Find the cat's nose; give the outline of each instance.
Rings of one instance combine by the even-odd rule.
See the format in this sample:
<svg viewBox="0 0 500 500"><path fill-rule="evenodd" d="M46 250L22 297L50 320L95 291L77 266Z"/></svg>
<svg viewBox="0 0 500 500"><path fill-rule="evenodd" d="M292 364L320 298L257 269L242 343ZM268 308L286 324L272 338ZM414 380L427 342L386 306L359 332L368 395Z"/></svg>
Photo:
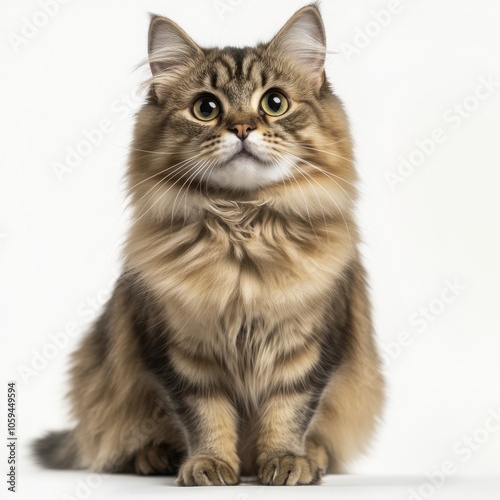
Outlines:
<svg viewBox="0 0 500 500"><path fill-rule="evenodd" d="M242 141L246 139L251 131L255 128L248 124L237 124L233 126L230 130L236 134Z"/></svg>

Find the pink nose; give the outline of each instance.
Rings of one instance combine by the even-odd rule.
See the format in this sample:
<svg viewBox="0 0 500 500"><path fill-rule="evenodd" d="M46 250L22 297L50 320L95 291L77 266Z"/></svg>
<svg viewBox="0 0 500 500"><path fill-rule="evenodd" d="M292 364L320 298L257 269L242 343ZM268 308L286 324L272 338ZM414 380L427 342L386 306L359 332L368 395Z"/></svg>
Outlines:
<svg viewBox="0 0 500 500"><path fill-rule="evenodd" d="M248 136L250 132L250 131L254 129L251 125L247 124L238 124L233 126L231 130L242 140L245 140Z"/></svg>

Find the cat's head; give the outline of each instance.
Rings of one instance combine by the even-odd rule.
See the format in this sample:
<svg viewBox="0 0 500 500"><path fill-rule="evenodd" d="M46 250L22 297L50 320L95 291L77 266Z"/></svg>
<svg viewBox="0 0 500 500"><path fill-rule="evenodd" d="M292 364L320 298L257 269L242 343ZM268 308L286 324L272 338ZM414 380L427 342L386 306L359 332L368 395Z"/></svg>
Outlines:
<svg viewBox="0 0 500 500"><path fill-rule="evenodd" d="M345 197L354 178L351 162L351 147L347 124L341 104L331 91L324 72L326 47L325 30L318 9L314 6L307 6L297 12L269 43L243 48L200 48L178 25L166 18L153 16L149 32L149 63L151 70L148 101L139 114L132 154L130 181L133 193L149 204L171 205L174 197L197 193L201 196L218 193L222 196L255 196L264 191L286 189L291 192L300 188L302 197L307 196L310 204L328 204L325 192L331 199L333 191L338 201Z"/></svg>

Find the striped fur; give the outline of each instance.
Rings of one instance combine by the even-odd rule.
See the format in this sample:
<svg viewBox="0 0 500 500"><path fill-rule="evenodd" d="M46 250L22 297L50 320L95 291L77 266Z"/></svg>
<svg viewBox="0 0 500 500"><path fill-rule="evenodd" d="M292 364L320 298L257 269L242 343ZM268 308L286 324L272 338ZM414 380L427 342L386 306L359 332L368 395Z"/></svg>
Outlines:
<svg viewBox="0 0 500 500"><path fill-rule="evenodd" d="M125 266L112 298L74 356L70 397L76 429L41 439L36 448L39 460L47 466L88 468L99 471L134 471L144 474L177 474L179 485L237 484L241 475L257 474L264 484L307 484L319 482L323 472L342 472L350 460L367 447L383 400L383 384L373 338L364 273L357 251L358 236L352 208L356 195L351 140L343 108L324 77L324 30L317 8L309 5L294 15L271 43L251 48L200 49L171 20L152 18L149 47L153 74L148 99L138 116L129 166L129 190L135 217L125 248ZM247 139L256 152L247 169L224 157L235 123L247 123L254 128ZM197 122L189 110L194 98L208 91L219 99L223 112L211 123ZM290 99L290 109L281 117L270 117L259 111L259 99L270 89L281 89ZM275 168L283 175L272 180Z"/></svg>

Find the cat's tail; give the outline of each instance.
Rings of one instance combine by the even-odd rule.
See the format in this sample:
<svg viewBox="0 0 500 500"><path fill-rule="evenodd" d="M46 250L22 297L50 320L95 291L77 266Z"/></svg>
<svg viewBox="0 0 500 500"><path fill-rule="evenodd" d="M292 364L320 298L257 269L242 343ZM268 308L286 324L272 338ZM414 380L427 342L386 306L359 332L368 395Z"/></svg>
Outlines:
<svg viewBox="0 0 500 500"><path fill-rule="evenodd" d="M67 431L50 432L45 436L36 440L33 444L33 451L37 462L44 467L55 469L75 469L80 468L80 463L77 442L73 431Z"/></svg>

